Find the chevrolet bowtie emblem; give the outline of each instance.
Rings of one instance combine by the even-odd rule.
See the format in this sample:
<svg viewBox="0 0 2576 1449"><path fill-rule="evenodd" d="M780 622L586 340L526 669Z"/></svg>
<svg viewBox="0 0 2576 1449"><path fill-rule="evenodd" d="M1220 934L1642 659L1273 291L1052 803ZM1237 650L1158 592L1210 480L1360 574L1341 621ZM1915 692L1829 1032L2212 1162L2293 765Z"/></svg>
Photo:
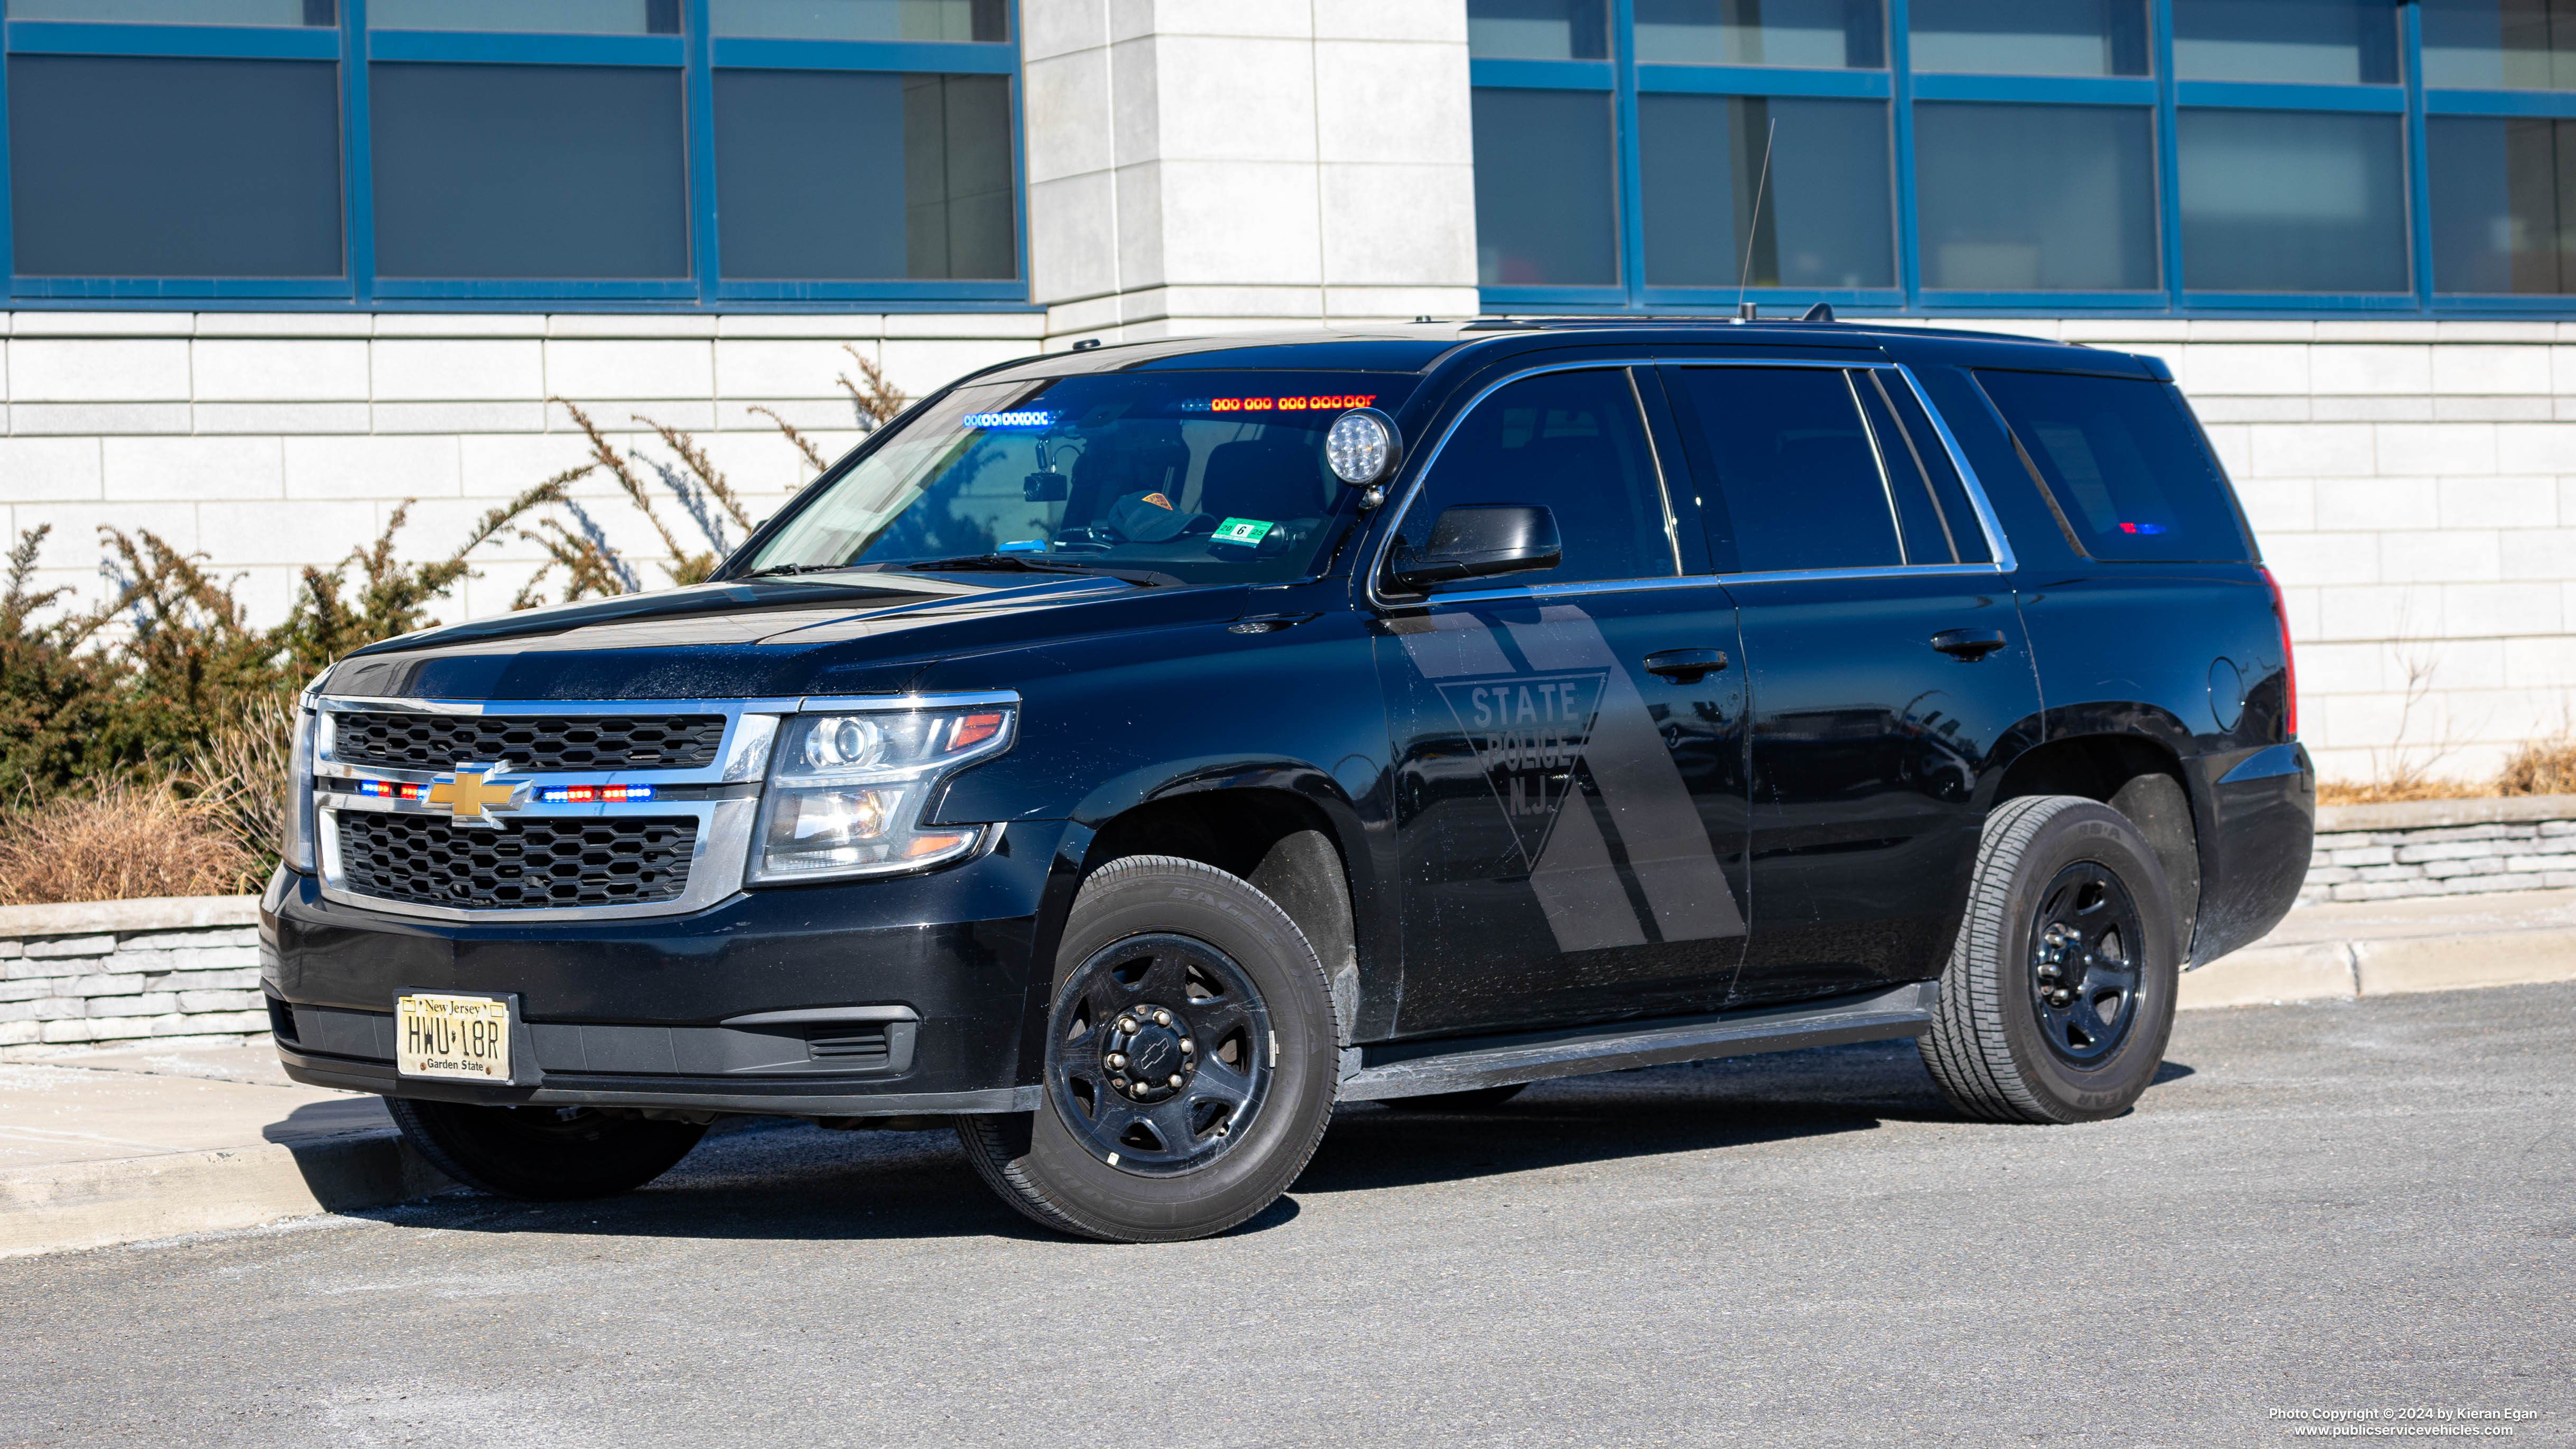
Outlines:
<svg viewBox="0 0 2576 1449"><path fill-rule="evenodd" d="M424 799L428 805L447 807L459 824L494 825L493 811L518 809L529 786L529 781L497 778L504 767L499 764L485 765L460 765L453 774L438 776Z"/></svg>

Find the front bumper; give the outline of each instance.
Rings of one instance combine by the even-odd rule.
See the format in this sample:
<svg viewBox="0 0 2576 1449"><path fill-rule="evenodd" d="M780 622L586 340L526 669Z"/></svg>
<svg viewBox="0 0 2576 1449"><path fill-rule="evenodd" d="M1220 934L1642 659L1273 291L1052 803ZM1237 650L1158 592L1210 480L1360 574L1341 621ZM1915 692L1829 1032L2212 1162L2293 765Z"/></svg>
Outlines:
<svg viewBox="0 0 2576 1449"><path fill-rule="evenodd" d="M399 1096L498 1105L605 1105L823 1116L1017 1111L1036 1105L1035 1074L1022 1071L1031 1000L1045 985L1032 948L1063 822L1016 822L988 855L923 875L743 892L695 914L606 921L450 924L379 912L326 898L313 878L289 875L262 915L272 947L265 984L287 1074L303 1083ZM393 1068L393 1001L414 990L515 995L534 1072L513 1086L399 1077ZM864 1020L742 1022L742 1018L864 1007Z"/></svg>

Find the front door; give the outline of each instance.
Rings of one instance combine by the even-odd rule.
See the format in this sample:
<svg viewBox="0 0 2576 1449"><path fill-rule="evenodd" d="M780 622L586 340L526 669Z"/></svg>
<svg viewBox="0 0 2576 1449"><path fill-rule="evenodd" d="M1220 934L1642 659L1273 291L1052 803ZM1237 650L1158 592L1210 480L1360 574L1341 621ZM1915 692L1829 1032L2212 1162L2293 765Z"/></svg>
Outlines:
<svg viewBox="0 0 2576 1449"><path fill-rule="evenodd" d="M1405 963L1397 1029L1409 1036L1686 1011L1721 1003L1741 954L1744 853L1743 679L1732 603L1712 579L1684 576L1639 391L1625 368L1545 372L1500 388L1461 423L1397 527L1407 538L1425 538L1442 508L1475 504L1538 504L1552 509L1565 544L1557 569L1447 586L1387 610L1377 653L1394 735Z"/></svg>
<svg viewBox="0 0 2576 1449"><path fill-rule="evenodd" d="M2014 593L1997 570L1979 518L1902 374L1889 368L1674 366L1663 373L1697 470L1710 551L1739 607L1751 696L1751 938L1733 999L1745 1003L1823 997L1937 975L1948 957L1996 774L2039 722L2038 685Z"/></svg>

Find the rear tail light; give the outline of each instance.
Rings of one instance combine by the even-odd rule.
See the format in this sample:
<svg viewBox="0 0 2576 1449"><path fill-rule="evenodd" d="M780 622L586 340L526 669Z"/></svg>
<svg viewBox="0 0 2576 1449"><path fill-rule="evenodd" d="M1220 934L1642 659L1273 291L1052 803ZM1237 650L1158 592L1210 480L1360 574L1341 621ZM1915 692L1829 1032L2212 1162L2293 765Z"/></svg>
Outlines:
<svg viewBox="0 0 2576 1449"><path fill-rule="evenodd" d="M2284 740L2294 740L2298 733L2298 710L2295 666L2291 634L2284 597L2280 585L2267 566L2259 570L2270 592L2273 611L2279 628L2284 678Z"/></svg>

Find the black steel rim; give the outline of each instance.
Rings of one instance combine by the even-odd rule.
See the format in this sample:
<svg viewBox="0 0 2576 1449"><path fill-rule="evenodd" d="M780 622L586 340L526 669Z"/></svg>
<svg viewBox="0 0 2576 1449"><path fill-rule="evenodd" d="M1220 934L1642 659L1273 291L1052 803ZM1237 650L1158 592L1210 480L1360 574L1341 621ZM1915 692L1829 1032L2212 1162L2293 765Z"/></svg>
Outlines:
<svg viewBox="0 0 2576 1449"><path fill-rule="evenodd" d="M2144 944L2141 918L2128 889L2110 869L2088 860L2065 867L2044 890L2030 938L2030 990L2042 1037L2056 1056L2080 1066L2092 1066L2120 1046L2136 1017L2140 954Z"/></svg>
<svg viewBox="0 0 2576 1449"><path fill-rule="evenodd" d="M1048 1079L1055 1110L1073 1134L1096 1158L1122 1171L1148 1176L1171 1175L1204 1167L1221 1156L1249 1129L1271 1085L1271 1025L1265 1007L1247 974L1226 954L1203 941L1171 933L1130 937L1097 952L1069 975L1051 1014Z"/></svg>

